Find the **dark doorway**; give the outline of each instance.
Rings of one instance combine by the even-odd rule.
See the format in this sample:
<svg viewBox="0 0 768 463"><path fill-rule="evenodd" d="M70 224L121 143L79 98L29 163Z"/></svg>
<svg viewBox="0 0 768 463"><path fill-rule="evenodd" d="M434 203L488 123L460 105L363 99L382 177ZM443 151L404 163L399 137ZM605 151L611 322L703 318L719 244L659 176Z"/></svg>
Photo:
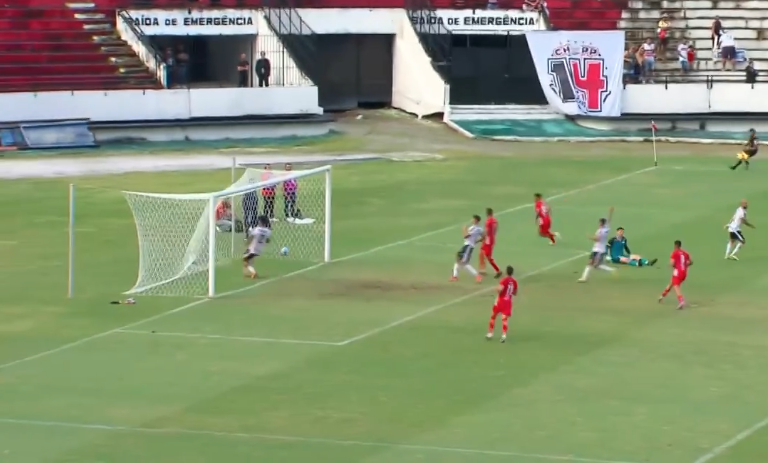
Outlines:
<svg viewBox="0 0 768 463"><path fill-rule="evenodd" d="M320 106L329 111L352 109L358 107L382 107L391 105L393 65L393 35L335 35L323 34L318 37L319 48L318 57L323 66L318 66L317 75L309 76L318 87Z"/></svg>
<svg viewBox="0 0 768 463"><path fill-rule="evenodd" d="M524 34L517 35L454 35L453 40L450 85L450 105L505 105L509 104L532 105L542 105L547 104Z"/></svg>

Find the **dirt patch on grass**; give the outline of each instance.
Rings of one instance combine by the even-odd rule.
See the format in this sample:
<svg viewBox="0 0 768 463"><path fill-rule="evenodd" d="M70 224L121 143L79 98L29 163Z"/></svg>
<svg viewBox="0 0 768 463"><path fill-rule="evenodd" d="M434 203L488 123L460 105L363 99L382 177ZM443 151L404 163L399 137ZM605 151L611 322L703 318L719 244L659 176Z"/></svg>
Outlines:
<svg viewBox="0 0 768 463"><path fill-rule="evenodd" d="M317 291L318 297L325 299L332 299L350 297L373 297L382 298L388 295L393 296L407 296L414 293L442 293L446 292L446 285L420 281L401 281L381 279L336 279L334 280L323 280Z"/></svg>

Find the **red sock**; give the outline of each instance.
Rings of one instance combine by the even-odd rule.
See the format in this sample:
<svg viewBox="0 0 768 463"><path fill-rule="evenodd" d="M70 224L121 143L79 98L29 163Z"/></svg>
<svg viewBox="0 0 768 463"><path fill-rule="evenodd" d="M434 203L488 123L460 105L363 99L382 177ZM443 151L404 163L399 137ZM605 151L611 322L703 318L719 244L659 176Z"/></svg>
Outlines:
<svg viewBox="0 0 768 463"><path fill-rule="evenodd" d="M550 233L549 233L548 237L551 242L551 243L555 244L555 238L554 234Z"/></svg>
<svg viewBox="0 0 768 463"><path fill-rule="evenodd" d="M682 295L678 295L677 298L679 303L684 303L684 297Z"/></svg>
<svg viewBox="0 0 768 463"><path fill-rule="evenodd" d="M662 297L666 297L668 295L669 291L668 287L667 289L664 290L661 295Z"/></svg>
<svg viewBox="0 0 768 463"><path fill-rule="evenodd" d="M491 317L489 324L489 332L493 332L495 327L495 322L496 318L495 315Z"/></svg>
<svg viewBox="0 0 768 463"><path fill-rule="evenodd" d="M505 335L507 334L508 326L508 321L507 317L503 317L502 320L502 334Z"/></svg>
<svg viewBox="0 0 768 463"><path fill-rule="evenodd" d="M488 262L489 262L492 267L497 273L501 271L495 262L495 260L490 257L487 257Z"/></svg>

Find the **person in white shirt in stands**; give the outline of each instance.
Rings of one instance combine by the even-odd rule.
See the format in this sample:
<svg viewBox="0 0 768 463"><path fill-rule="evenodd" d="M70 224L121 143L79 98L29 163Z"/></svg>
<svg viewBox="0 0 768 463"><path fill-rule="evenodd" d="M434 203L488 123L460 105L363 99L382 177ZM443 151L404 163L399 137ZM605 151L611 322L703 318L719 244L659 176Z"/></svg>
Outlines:
<svg viewBox="0 0 768 463"><path fill-rule="evenodd" d="M643 60L642 62L643 66L643 83L653 83L653 77L655 69L656 55L656 46L651 38L648 38L641 48Z"/></svg>
<svg viewBox="0 0 768 463"><path fill-rule="evenodd" d="M723 30L719 38L720 52L723 64L723 70L727 70L727 63L731 63L731 70L735 70L736 47L736 43L732 34L728 31Z"/></svg>
<svg viewBox="0 0 768 463"><path fill-rule="evenodd" d="M688 54L689 46L687 40L682 40L677 48L678 58L680 64L682 74L688 73L690 70L690 64L688 58Z"/></svg>

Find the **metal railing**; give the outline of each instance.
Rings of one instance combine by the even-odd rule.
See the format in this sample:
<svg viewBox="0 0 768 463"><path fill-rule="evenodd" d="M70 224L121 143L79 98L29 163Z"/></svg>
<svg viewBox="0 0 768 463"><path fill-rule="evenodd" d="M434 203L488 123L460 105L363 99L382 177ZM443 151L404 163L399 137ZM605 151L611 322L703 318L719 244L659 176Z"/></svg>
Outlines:
<svg viewBox="0 0 768 463"><path fill-rule="evenodd" d="M708 89L712 89L715 84L729 83L730 84L741 84L753 88L757 85L768 84L768 77L758 75L755 82L747 82L746 75L742 72L735 71L732 78L726 78L721 75L688 74L680 75L665 75L652 77L652 82L644 84L639 77L632 77L625 75L623 84L625 89L629 85L663 85L667 90L670 85L679 84L698 84L705 83Z"/></svg>
<svg viewBox="0 0 768 463"><path fill-rule="evenodd" d="M452 39L452 33L436 14L436 10L430 0L405 0L405 5L408 16L422 46L431 60L434 68L443 79L448 80L451 73Z"/></svg>
<svg viewBox="0 0 768 463"><path fill-rule="evenodd" d="M282 73L282 85L305 85L316 77L319 45L317 35L303 19L294 6L295 2L288 0L264 0L264 17L270 29L279 40L275 41L273 50L263 50L269 55L271 51L274 58L274 53L280 53L277 69L272 70ZM269 41L265 39L262 43L269 45ZM289 65L290 61L295 63L296 67ZM260 34L263 38L267 39L268 35ZM280 79L280 73L274 76ZM271 58L274 67L275 59ZM288 56L284 56L287 51Z"/></svg>
<svg viewBox="0 0 768 463"><path fill-rule="evenodd" d="M157 78L164 88L168 88L168 70L161 52L143 32L126 10L120 10L118 14L117 28L123 40L125 40L141 60Z"/></svg>

